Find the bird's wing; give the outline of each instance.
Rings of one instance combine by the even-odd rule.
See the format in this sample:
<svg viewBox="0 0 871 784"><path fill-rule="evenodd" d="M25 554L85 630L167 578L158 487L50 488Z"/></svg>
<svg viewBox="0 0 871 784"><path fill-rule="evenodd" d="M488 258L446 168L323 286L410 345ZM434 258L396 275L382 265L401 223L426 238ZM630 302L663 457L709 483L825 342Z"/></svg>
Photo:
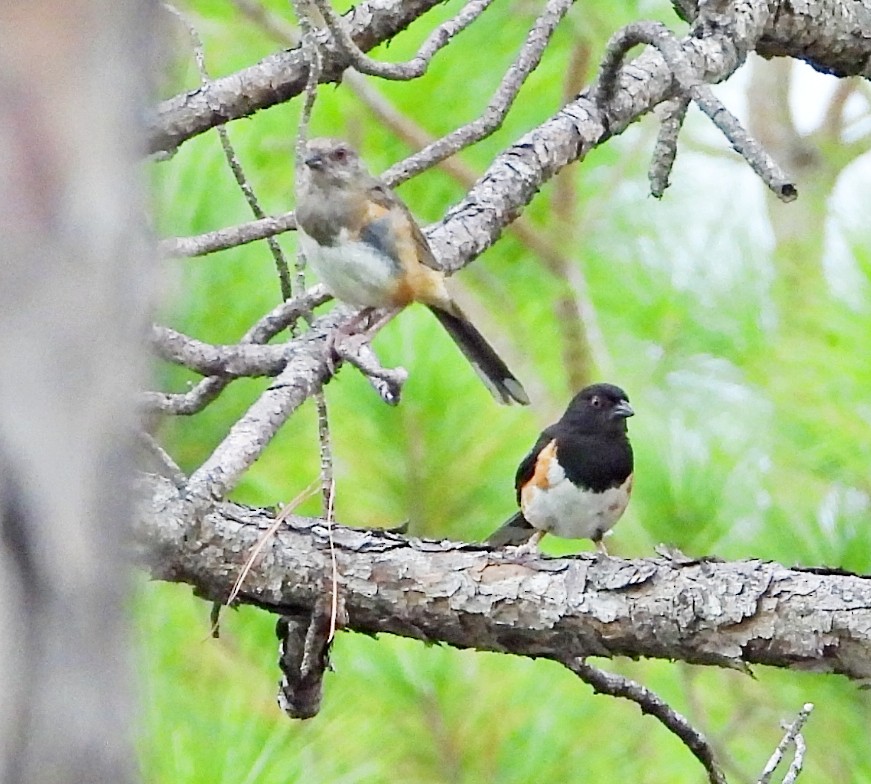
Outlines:
<svg viewBox="0 0 871 784"><path fill-rule="evenodd" d="M372 186L369 191L370 200L380 207L400 213L394 216L394 221L403 224L413 243L417 260L426 266L434 270L440 271L428 241L405 203L384 184L379 182Z"/></svg>
<svg viewBox="0 0 871 784"><path fill-rule="evenodd" d="M523 459L519 465L515 477L515 485L517 504L521 504L521 493L523 488L529 481L533 477L540 452L554 440L553 425L543 431L539 438L533 447Z"/></svg>

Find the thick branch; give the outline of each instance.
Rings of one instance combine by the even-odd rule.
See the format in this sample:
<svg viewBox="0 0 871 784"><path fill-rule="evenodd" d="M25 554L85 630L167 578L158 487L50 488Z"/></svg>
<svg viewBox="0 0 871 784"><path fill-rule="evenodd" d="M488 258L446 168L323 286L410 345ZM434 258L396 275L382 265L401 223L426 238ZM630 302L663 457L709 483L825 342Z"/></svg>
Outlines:
<svg viewBox="0 0 871 784"><path fill-rule="evenodd" d="M259 110L288 100L304 91L308 71L304 54L300 48L272 54L254 65L204 86L160 102L147 125L148 152L172 152L185 141L217 125L248 116ZM390 39L437 4L440 0L387 0L387 2L363 2L345 16L346 28L357 47L365 52ZM317 32L318 39L327 56L320 77L320 82L336 82L350 62L336 53L327 30Z"/></svg>
<svg viewBox="0 0 871 784"><path fill-rule="evenodd" d="M268 56L256 64L208 85L167 99L158 105L147 127L149 152L171 152L188 139L217 125L248 116L259 110L285 101L301 93L305 85L307 69L301 49L297 48ZM817 69L842 76L851 75L871 76L871 48L867 32L871 27L871 1L845 3L841 0L826 0L822 2L799 4L775 3L760 35L752 37L751 45L764 57L785 56L806 60ZM345 16L346 26L356 46L364 52L390 39L437 4L437 0L390 0L386 2L360 3ZM320 31L318 35L325 53L320 82L337 82L350 62L330 45L328 31ZM686 18L695 18L696 10L693 0L683 0L674 4ZM765 5L757 0L743 5L761 8Z"/></svg>
<svg viewBox="0 0 871 784"><path fill-rule="evenodd" d="M660 103L680 93L671 71L659 54L648 52L617 70L614 79L613 100L598 106L594 89L587 89L550 119L528 133L495 159L489 169L462 201L449 211L442 222L426 233L445 270L455 271L492 245L506 226L518 216L544 183L570 163L581 160L594 148L625 129ZM740 65L742 54L728 38L711 35L702 40L690 36L680 41L681 59L698 79L709 82L724 80ZM386 178L392 186L401 180L401 175ZM258 224L262 236L268 234L269 228ZM400 164L393 168L400 173L404 169ZM433 164L439 159L434 152ZM747 33L758 36L758 30Z"/></svg>
<svg viewBox="0 0 871 784"><path fill-rule="evenodd" d="M333 526L341 596L348 618L347 629L371 634L385 632L467 648L506 652L565 661L567 656L643 656L741 668L756 664L842 674L855 679L871 678L871 579L844 574L801 571L766 562L689 562L658 558L631 561L583 554L570 558L521 560L479 545L414 539L395 534ZM182 498L169 480L148 476L137 526L138 557L158 579L190 583L205 599L225 600L247 555L273 519L270 513L225 502L198 519L194 500ZM321 597L331 568L326 526L319 520L291 517L266 548L242 587L239 600L281 614L312 613Z"/></svg>

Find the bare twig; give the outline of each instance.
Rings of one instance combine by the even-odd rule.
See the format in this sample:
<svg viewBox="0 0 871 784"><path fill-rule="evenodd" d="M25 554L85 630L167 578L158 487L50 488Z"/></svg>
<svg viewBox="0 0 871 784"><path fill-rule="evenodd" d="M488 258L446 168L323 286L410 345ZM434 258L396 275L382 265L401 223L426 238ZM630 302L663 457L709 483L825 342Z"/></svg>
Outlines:
<svg viewBox="0 0 871 784"><path fill-rule="evenodd" d="M159 472L171 481L176 487L180 489L185 487L188 478L168 453L156 440L151 434L145 431L140 431L138 435L140 442L146 449L150 457L156 462Z"/></svg>
<svg viewBox="0 0 871 784"><path fill-rule="evenodd" d="M322 284L317 284L293 298L282 302L261 318L244 334L240 342L245 343L266 343L288 326L314 309L330 300L331 296Z"/></svg>
<svg viewBox="0 0 871 784"><path fill-rule="evenodd" d="M314 27L305 11L309 0L293 0L294 9L299 19L303 32L302 47L308 70L304 94L305 98L300 118L297 127L295 150L295 190L298 194L301 185L300 180L302 174L304 153L312 111L316 100L318 81L322 66L320 50L316 42ZM302 288L305 279L304 274L306 263L304 255L298 246L296 257L297 284Z"/></svg>
<svg viewBox="0 0 871 784"><path fill-rule="evenodd" d="M651 715L658 719L667 729L678 737L701 763L707 772L710 784L726 784L725 776L714 758L713 752L706 738L690 724L687 719L668 705L663 699L641 684L619 675L603 671L588 664L581 658L567 658L561 662L592 687L595 692L624 698L635 702L643 713Z"/></svg>
<svg viewBox="0 0 871 784"><path fill-rule="evenodd" d="M492 99L480 117L433 142L423 149L388 169L381 177L391 186L395 186L493 133L500 127L524 83L540 62L545 49L557 26L572 5L574 0L548 0L547 4L530 31L517 57L503 77Z"/></svg>
<svg viewBox="0 0 871 784"><path fill-rule="evenodd" d="M678 137L683 125L690 99L686 96L666 102L662 106L664 113L647 175L651 185L651 194L656 198L661 198L669 184L669 177L676 157Z"/></svg>
<svg viewBox="0 0 871 784"><path fill-rule="evenodd" d="M166 327L152 325L149 343L154 353L162 359L181 365L206 376L255 377L277 375L286 364L290 344L280 345L263 345L247 344L215 345L206 343Z"/></svg>
<svg viewBox="0 0 871 784"><path fill-rule="evenodd" d="M308 76L305 91L305 99L297 129L295 149L295 187L297 194L301 187L301 180L304 163L305 148L311 116L317 96L317 87L322 65L320 52L315 39L315 31L311 21L305 12L308 7L308 0L292 0L303 31L303 48L308 64ZM331 520L335 489L330 427L326 396L321 388L315 392L318 433L322 498L322 513L330 525ZM306 261L302 248L298 247L296 257L297 283L300 287L304 286ZM333 597L335 610L336 576L334 554L333 557ZM328 642L332 640L335 627L335 613L331 617L331 629Z"/></svg>
<svg viewBox="0 0 871 784"><path fill-rule="evenodd" d="M336 13L328 0L311 0L322 16L332 36L333 42L340 53L350 66L362 73L387 79L406 81L420 77L425 73L434 55L480 16L494 0L469 0L461 12L455 17L436 28L422 45L416 56L406 63L382 63L366 56L355 43L343 18ZM297 8L301 24L304 17Z"/></svg>
<svg viewBox="0 0 871 784"><path fill-rule="evenodd" d="M201 256L264 239L277 234L296 229L294 213L289 212L279 216L269 217L189 237L175 237L161 240L158 245L159 253L164 257L190 257Z"/></svg>
<svg viewBox="0 0 871 784"><path fill-rule="evenodd" d="M803 768L806 745L803 735L800 732L795 735L794 741L795 751L793 760L783 779L781 784L793 784L801 772Z"/></svg>
<svg viewBox="0 0 871 784"><path fill-rule="evenodd" d="M327 315L318 319L313 329L292 341L293 353L285 367L273 383L232 427L229 433L208 459L192 475L188 484L189 492L197 498L222 498L234 486L243 472L257 459L276 432L291 414L322 386L332 375L332 360L325 336L348 314L344 308L336 308Z"/></svg>
<svg viewBox="0 0 871 784"><path fill-rule="evenodd" d="M146 411L176 415L192 415L200 411L217 397L234 377L225 375L205 378L185 394L148 392L143 395L142 406ZM316 285L299 297L283 302L259 320L240 340L241 344L256 344L265 343L281 331L295 322L302 314L327 301L330 297L322 285Z"/></svg>
<svg viewBox="0 0 871 784"><path fill-rule="evenodd" d="M226 160L235 180L256 219L262 219L266 216L247 177L229 138L229 134L225 125L217 125L216 128ZM205 55L203 42L196 29L185 16L169 3L164 2L163 6L184 25L191 40L202 86L207 87L211 82L205 62ZM290 299L292 294L287 262L275 236L266 237L268 247L275 263L279 279L281 293L284 300Z"/></svg>
<svg viewBox="0 0 871 784"><path fill-rule="evenodd" d="M143 392L140 397L140 409L145 412L179 416L191 416L203 410L207 405L215 400L226 387L231 379L227 377L209 377L201 381L191 389L183 393L176 393L149 391Z"/></svg>
<svg viewBox="0 0 871 784"><path fill-rule="evenodd" d="M402 388L408 377L407 371L401 367L384 369L371 346L371 335L342 335L336 340L334 347L338 357L355 366L367 379L385 403L396 406L400 401Z"/></svg>
<svg viewBox="0 0 871 784"><path fill-rule="evenodd" d="M626 26L612 37L608 44L602 63L595 99L602 107L610 101L616 87L616 75L626 53L637 44L647 44L656 48L670 69L682 96L691 98L726 137L734 148L773 192L784 202L793 201L797 196L797 190L794 184L782 171L761 145L746 132L738 121L714 95L709 86L703 83L689 63L677 38L666 26L656 22L638 22Z"/></svg>
<svg viewBox="0 0 871 784"><path fill-rule="evenodd" d="M795 758L786 775L792 775L793 782L802 768L804 752L804 742L802 737L800 745L797 739L802 729L814 707L813 703L806 703L799 712L796 718L787 729L783 737L766 764L756 784L768 784L781 761L789 745L794 743L796 747ZM785 776L784 784L788 781Z"/></svg>
<svg viewBox="0 0 871 784"><path fill-rule="evenodd" d="M327 639L328 644L334 639L337 626L338 608L338 570L333 532L333 519L335 492L335 483L330 470L330 484L326 491L327 495L325 512L324 516L327 524L330 553L331 568L330 615L330 624Z"/></svg>

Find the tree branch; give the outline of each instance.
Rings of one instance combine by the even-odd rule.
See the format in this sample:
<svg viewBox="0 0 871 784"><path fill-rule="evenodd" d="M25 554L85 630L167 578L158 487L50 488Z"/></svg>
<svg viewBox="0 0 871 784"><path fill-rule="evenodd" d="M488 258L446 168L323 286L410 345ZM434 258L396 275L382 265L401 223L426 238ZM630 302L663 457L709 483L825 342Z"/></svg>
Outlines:
<svg viewBox="0 0 871 784"><path fill-rule="evenodd" d="M220 394L232 380L233 376L229 375L224 374L203 379L192 389L185 393L145 392L141 400L141 408L148 412L176 415L192 415L200 411ZM324 286L318 284L294 299L284 301L256 322L240 340L240 344L263 344L283 330L291 326L304 314L330 299Z"/></svg>
<svg viewBox="0 0 871 784"><path fill-rule="evenodd" d="M172 237L161 240L158 245L159 254L164 257L191 257L205 255L263 239L288 231L297 229L293 211L277 216L270 216L229 227L189 237Z"/></svg>
<svg viewBox="0 0 871 784"><path fill-rule="evenodd" d="M797 196L797 189L763 147L744 130L737 118L728 111L698 74L694 73L676 36L662 24L654 22L638 22L626 26L610 39L603 61L596 96L597 103L610 101L613 96L615 71L627 51L638 44L644 43L656 48L667 64L679 86L681 100L692 99L726 137L735 151L739 153L769 188L784 202L793 201ZM653 196L662 196L657 191L665 181L674 158L673 149L661 160L660 146L670 149L669 136L673 136L675 150L677 134L685 112L678 103L678 109L671 112L673 119L664 123L663 130L654 158L657 171L653 183ZM664 172L659 170L664 164L668 164Z"/></svg>
<svg viewBox="0 0 871 784"><path fill-rule="evenodd" d="M288 345L260 345L250 344L214 345L197 340L167 327L152 324L150 339L151 348L160 358L186 367L203 375L241 377L273 376L281 372L288 360Z"/></svg>
<svg viewBox="0 0 871 784"><path fill-rule="evenodd" d="M801 731L814 707L813 703L806 703L801 710L796 718L789 727L767 763L756 784L769 784L770 780L780 763L789 745L794 743L795 749L794 759L783 779L783 784L792 784L802 769L805 748Z"/></svg>
<svg viewBox="0 0 871 784"><path fill-rule="evenodd" d="M332 526L341 594L350 630L371 634L385 632L466 648L505 652L565 661L566 657L619 656L661 658L743 669L756 664L842 674L856 680L871 678L871 578L820 570L803 571L756 560L729 563L656 558L628 560L584 554L568 558L517 558L481 545L407 538L395 533ZM248 553L274 519L271 512L229 503L216 504L205 515L190 496L182 496L169 480L149 475L143 479L144 494L136 527L136 555L156 579L190 583L201 597L224 602ZM280 614L312 614L324 592L324 580L332 572L327 527L321 520L288 516L287 523L270 541L242 587L238 600Z"/></svg>
<svg viewBox="0 0 871 784"><path fill-rule="evenodd" d="M156 108L146 127L148 153L172 153L185 141L218 125L253 114L257 111L286 101L303 92L308 72L306 60L300 47L265 57L257 64L161 102ZM437 4L440 0L386 0L360 3L344 16L347 29L357 47L365 52L392 38ZM326 55L320 79L322 83L339 81L343 72L350 64L346 58L340 56L330 42L330 34L326 29L317 32L318 43Z"/></svg>
<svg viewBox="0 0 871 784"><path fill-rule="evenodd" d="M269 55L256 64L203 87L177 95L160 103L147 124L148 152L170 153L188 139L217 125L248 116L259 110L289 100L303 91L308 70L300 48ZM871 3L867 0L846 4L837 0L831 0L798 6L782 2L769 9L769 4L755 0L743 4L750 12L764 12L764 28L749 37L745 20L732 31L765 57L785 56L805 60L819 70L843 76L852 75L871 76L871 56L865 31L871 27ZM344 15L345 26L356 45L363 53L390 39L437 4L438 0L389 0L385 2L363 2ZM318 31L318 40L325 55L320 82L339 82L343 71L352 63L331 45L329 31ZM674 3L685 19L695 19L698 5L689 0ZM716 81L726 76L714 70L704 82Z"/></svg>
<svg viewBox="0 0 871 784"><path fill-rule="evenodd" d="M494 0L470 0L459 14L435 29L426 40L414 58L405 63L386 63L367 57L355 43L342 17L335 12L328 0L310 0L322 16L331 34L333 43L349 66L361 73L386 79L406 81L418 78L424 74L436 53L449 44L455 36L475 21L489 6Z"/></svg>
<svg viewBox="0 0 871 784"><path fill-rule="evenodd" d="M595 692L611 696L624 698L636 703L642 712L653 716L680 739L701 763L707 772L710 784L726 784L726 777L714 758L713 751L706 738L690 724L687 719L668 705L662 698L646 687L625 677L598 669L577 658L568 658L562 663L591 686Z"/></svg>
<svg viewBox="0 0 871 784"><path fill-rule="evenodd" d="M531 29L517 57L505 74L492 99L480 117L433 142L383 173L383 178L392 186L400 183L431 167L491 134L500 127L524 83L539 64L545 49L559 23L573 4L573 0L548 0L544 10Z"/></svg>

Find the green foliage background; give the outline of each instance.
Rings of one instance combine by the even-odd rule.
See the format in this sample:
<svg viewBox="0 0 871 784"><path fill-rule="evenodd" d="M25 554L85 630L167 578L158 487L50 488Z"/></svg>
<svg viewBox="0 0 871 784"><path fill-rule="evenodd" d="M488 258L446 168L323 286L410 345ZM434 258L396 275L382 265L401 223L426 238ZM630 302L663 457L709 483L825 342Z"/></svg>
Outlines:
<svg viewBox="0 0 871 784"><path fill-rule="evenodd" d="M602 340L594 340L599 369L566 365L566 320L556 305L571 289L511 233L453 280L457 295L527 385L535 405L525 410L497 407L433 319L422 309L410 308L375 341L384 363L403 364L411 373L401 407L384 407L357 372L345 368L327 389L338 481L337 519L356 525L393 525L409 519L413 534L464 539L483 538L514 510L513 471L541 428L557 417L580 381L607 377L628 390L638 415L629 423L637 460L637 485L629 511L608 543L612 553L645 557L657 542L670 542L688 553L833 565L871 573L869 470L871 459L869 228L852 204L867 202L869 173L819 146L827 178L810 175L798 187L809 194L802 234L789 243L772 228L793 205L771 204L743 163L700 150L725 144L691 116L670 189L662 203L648 197L645 167L656 128L651 118L606 145L541 192L525 215L581 274ZM225 613L220 641L208 636L208 607L185 586L138 582L134 609L142 707L140 749L143 780L162 784L302 782L702 782L701 767L673 737L631 705L600 697L555 664L347 634L338 637L321 715L307 722L290 722L275 705L277 673L273 617L250 609ZM603 661L657 691L713 738L733 782L754 780L781 734L780 723L808 700L818 705L808 725L805 782L871 782L869 694L838 677L758 670L755 677L664 662ZM501 0L433 62L421 81L375 85L403 112L436 136L479 114L521 43L540 4ZM164 262L161 320L204 341L232 342L279 299L278 281L264 243L201 258ZM630 20L655 17L677 26L667 5L630 1L574 7L501 129L460 158L480 173L496 153L559 108L571 54L589 80L608 34ZM251 219L213 133L188 141L172 160L152 165L156 229L161 236L194 234ZM276 213L292 208L293 148L299 101L230 125L231 140L265 210ZM235 493L236 499L266 506L291 499L318 476L316 420L310 403L287 424ZM212 77L230 73L275 50L276 44L223 0L197 0L184 9L203 37ZM323 86L315 109L312 133L350 137L376 172L411 152L344 87ZM195 418L162 421L159 436L187 471L203 460L267 382L241 381ZM465 190L445 172L435 169L402 186L400 192L423 222L436 220ZM185 32L170 18L166 96L198 83ZM375 56L408 58L434 25L461 7L449 0ZM177 368L159 367L162 388L181 390L193 377ZM549 552L573 552L590 543L548 542ZM272 11L291 20L289 6L274 0ZM293 259L294 236L278 238ZM741 89L727 88L730 101L741 104ZM319 514L316 498L300 511Z"/></svg>

